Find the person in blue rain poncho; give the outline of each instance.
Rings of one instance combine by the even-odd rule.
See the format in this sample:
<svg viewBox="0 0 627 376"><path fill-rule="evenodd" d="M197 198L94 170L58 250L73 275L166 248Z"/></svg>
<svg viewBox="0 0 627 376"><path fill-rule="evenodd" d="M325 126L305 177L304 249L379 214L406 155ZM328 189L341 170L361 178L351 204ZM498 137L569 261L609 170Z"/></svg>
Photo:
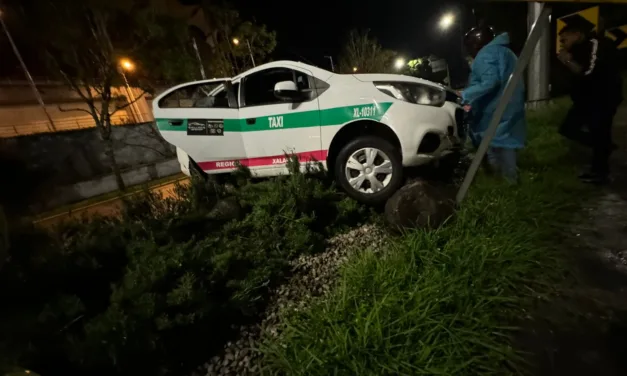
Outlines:
<svg viewBox="0 0 627 376"><path fill-rule="evenodd" d="M496 36L490 27L477 27L468 32L464 38L465 47L473 59L468 87L462 91L463 103L466 111L470 111L472 120L469 127L469 136L474 146L478 147L482 140L496 109L497 104L513 71L517 61L517 57L509 47L510 40L507 32ZM491 170L502 175L509 181L516 182L518 178L517 171L517 150L524 147L526 137L525 98L524 86L522 82L516 89L508 106L499 124L495 137L491 142L487 154L487 162Z"/></svg>

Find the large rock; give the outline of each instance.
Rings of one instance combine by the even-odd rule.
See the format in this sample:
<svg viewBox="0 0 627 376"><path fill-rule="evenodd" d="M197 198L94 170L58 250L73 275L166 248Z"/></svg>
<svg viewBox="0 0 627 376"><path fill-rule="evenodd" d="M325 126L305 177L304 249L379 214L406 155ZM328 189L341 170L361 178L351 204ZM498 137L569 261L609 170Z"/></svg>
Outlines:
<svg viewBox="0 0 627 376"><path fill-rule="evenodd" d="M213 208L208 214L208 218L215 220L222 221L227 221L236 219L240 219L242 215L242 209L238 201L235 197L230 197L219 200Z"/></svg>
<svg viewBox="0 0 627 376"><path fill-rule="evenodd" d="M455 208L453 194L452 190L445 187L433 185L427 182L421 180L417 180L406 185L397 191L387 202L385 208L385 218L392 227L397 229L408 228L423 228L432 229L437 228L443 224L447 219L453 215Z"/></svg>

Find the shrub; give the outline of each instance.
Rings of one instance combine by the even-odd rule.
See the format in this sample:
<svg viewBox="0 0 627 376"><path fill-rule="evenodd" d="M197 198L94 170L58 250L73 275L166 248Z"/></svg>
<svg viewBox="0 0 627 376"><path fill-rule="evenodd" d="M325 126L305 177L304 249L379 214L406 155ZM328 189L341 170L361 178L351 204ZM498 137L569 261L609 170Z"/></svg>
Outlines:
<svg viewBox="0 0 627 376"><path fill-rule="evenodd" d="M298 161L290 158L290 168L294 174L254 184L245 169L238 171L235 188L229 189L212 181L193 179L189 186L176 187L180 199L165 199L147 192L127 203L120 218L81 221L65 225L53 234L44 233L29 226L11 233L11 243L16 255L0 274L0 283L13 289L3 289L0 295L4 308L1 313L0 344L13 361L43 374L168 374L186 372L215 354L233 334L233 327L253 320L266 303L269 288L283 281L289 273L289 260L303 253L321 251L326 236L366 220L370 212L337 192L325 182L319 169L308 169L306 174L300 173ZM222 220L212 215L212 210L226 198L241 205L241 220Z"/></svg>

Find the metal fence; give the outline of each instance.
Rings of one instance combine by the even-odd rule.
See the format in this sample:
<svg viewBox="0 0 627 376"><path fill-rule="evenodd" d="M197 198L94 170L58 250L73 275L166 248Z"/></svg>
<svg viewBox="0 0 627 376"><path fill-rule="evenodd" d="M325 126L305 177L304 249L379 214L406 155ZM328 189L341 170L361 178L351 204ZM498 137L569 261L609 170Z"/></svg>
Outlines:
<svg viewBox="0 0 627 376"><path fill-rule="evenodd" d="M0 138L6 138L43 133L49 133L81 129L91 128L95 127L95 122L90 116L76 117L54 120L54 130L49 122L45 120L16 124L0 124ZM112 125L120 125L136 123L136 120L131 116L123 114L113 116L112 121ZM152 113L142 113L140 118L152 121L153 117Z"/></svg>

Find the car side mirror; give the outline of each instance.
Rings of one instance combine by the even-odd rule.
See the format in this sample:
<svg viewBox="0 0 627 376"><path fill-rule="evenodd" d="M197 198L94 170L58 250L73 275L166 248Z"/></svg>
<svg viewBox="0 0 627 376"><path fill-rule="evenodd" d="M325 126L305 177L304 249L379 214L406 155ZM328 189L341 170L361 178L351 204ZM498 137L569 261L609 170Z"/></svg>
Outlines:
<svg viewBox="0 0 627 376"><path fill-rule="evenodd" d="M293 81L282 81L277 83L276 82L274 89L274 93L275 97L281 100L288 101L298 101L304 99L304 93L299 90L296 85Z"/></svg>

